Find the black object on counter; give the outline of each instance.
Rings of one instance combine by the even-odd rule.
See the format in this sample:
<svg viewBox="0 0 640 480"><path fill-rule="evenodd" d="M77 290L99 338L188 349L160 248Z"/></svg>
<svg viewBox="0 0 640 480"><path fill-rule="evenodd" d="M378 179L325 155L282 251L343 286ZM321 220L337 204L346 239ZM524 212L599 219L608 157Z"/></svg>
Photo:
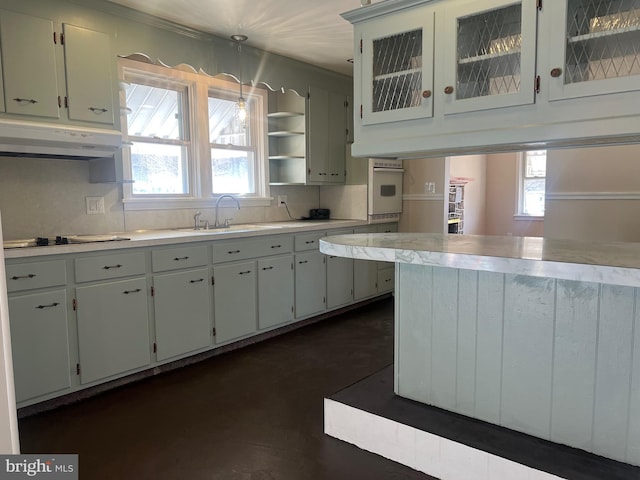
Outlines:
<svg viewBox="0 0 640 480"><path fill-rule="evenodd" d="M328 220L330 217L330 209L318 208L320 209L310 209L309 215L309 219L314 220Z"/></svg>
<svg viewBox="0 0 640 480"><path fill-rule="evenodd" d="M55 244L58 245L65 245L69 243L68 239L67 237L57 236L56 235Z"/></svg>
<svg viewBox="0 0 640 480"><path fill-rule="evenodd" d="M44 237L37 237L36 240L36 246L48 246L49 242L49 239Z"/></svg>

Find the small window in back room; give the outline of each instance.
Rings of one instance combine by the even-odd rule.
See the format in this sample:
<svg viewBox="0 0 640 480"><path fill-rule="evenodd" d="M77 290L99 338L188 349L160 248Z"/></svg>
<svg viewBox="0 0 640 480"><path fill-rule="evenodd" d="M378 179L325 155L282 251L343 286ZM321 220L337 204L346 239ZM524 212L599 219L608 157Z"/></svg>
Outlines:
<svg viewBox="0 0 640 480"><path fill-rule="evenodd" d="M529 216L544 216L545 208L546 161L547 154L546 150L539 150L535 151L529 151L522 154L520 169L519 202L519 214Z"/></svg>

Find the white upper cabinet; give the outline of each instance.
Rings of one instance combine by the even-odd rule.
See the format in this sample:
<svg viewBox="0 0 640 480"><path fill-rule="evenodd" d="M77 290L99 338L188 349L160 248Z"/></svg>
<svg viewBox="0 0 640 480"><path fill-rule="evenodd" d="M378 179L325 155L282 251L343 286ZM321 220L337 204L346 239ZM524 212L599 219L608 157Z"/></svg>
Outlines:
<svg viewBox="0 0 640 480"><path fill-rule="evenodd" d="M113 74L114 62L111 53L111 40L107 34L67 24L63 26L48 19L6 11L0 11L0 32L5 110L7 114L14 114L61 121L113 125L115 119L113 110L114 94Z"/></svg>
<svg viewBox="0 0 640 480"><path fill-rule="evenodd" d="M5 11L0 11L0 36L2 48L5 103L7 113L53 118L60 118L59 87L57 78L57 55L60 41L59 35L55 35L54 24L51 20Z"/></svg>
<svg viewBox="0 0 640 480"><path fill-rule="evenodd" d="M557 47L550 51L552 66L549 72L543 72L548 76L550 83L550 99L553 100L629 91L640 90L640 6L640 0L569 0L565 2L549 2L549 6L553 11L550 17L554 21L551 29L552 41Z"/></svg>
<svg viewBox="0 0 640 480"><path fill-rule="evenodd" d="M434 13L432 9L423 9L418 12L409 11L400 13L390 18L382 18L371 21L363 25L361 32L360 51L360 61L362 80L362 102L360 114L364 125L432 117L433 113L433 63L434 41Z"/></svg>
<svg viewBox="0 0 640 480"><path fill-rule="evenodd" d="M479 1L444 10L444 23L446 35L443 42L435 48L445 48L444 80L445 114L482 110L534 103L535 97L536 23L536 4L532 1L518 1L493 0L481 2L483 10L479 10Z"/></svg>
<svg viewBox="0 0 640 480"><path fill-rule="evenodd" d="M103 33L67 24L64 26L66 79L68 92L68 99L69 119L74 120L112 125L114 120L111 71L112 67L109 36Z"/></svg>

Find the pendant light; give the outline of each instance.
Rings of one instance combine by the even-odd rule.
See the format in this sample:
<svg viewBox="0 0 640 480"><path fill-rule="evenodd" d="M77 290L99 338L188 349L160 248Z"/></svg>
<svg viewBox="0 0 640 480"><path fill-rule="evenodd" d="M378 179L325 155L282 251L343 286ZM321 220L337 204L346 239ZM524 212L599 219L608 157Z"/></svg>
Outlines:
<svg viewBox="0 0 640 480"><path fill-rule="evenodd" d="M237 43L238 53L238 76L240 89L239 96L237 104L237 111L238 117L243 127L246 127L246 116L247 118L246 102L243 96L242 89L242 73L241 50L242 43L246 41L249 38L245 35L240 34L236 34L229 37Z"/></svg>

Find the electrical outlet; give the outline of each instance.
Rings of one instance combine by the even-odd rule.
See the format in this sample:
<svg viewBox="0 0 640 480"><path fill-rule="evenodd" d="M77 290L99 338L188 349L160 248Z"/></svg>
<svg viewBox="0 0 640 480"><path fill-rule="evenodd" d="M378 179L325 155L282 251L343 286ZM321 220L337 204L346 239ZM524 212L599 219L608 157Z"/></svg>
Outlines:
<svg viewBox="0 0 640 480"><path fill-rule="evenodd" d="M280 207L285 207L285 204L287 204L287 195L278 195L277 198L277 205Z"/></svg>
<svg viewBox="0 0 640 480"><path fill-rule="evenodd" d="M91 215L104 214L105 210L104 197L85 197L86 203L86 214Z"/></svg>

